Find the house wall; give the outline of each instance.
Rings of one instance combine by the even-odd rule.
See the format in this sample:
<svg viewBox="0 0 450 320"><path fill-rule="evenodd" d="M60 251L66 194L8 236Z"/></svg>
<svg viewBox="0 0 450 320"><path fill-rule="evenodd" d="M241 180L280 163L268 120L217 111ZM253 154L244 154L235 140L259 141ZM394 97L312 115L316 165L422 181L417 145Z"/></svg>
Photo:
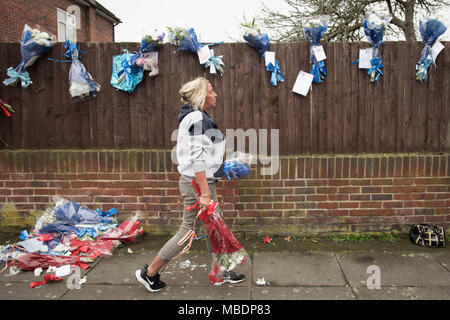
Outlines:
<svg viewBox="0 0 450 320"><path fill-rule="evenodd" d="M80 5L73 1L65 0L53 0L31 1L17 0L19 1L5 0L2 3L2 10L0 10L0 21L2 21L2 32L0 32L0 42L15 42L20 41L24 25L27 24L33 27L39 26L40 30L57 35L57 8L67 11L67 8L72 5L78 5L80 8L81 28L77 30L77 42L84 42L88 41L99 42L109 42L113 41L113 24L104 18L96 14L94 8ZM93 16L94 23L90 22Z"/></svg>

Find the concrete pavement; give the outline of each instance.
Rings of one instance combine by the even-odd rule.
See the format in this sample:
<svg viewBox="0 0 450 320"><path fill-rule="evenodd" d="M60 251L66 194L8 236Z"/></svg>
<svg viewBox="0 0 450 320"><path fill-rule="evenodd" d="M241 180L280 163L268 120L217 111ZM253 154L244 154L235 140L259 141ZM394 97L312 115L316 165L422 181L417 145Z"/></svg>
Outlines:
<svg viewBox="0 0 450 320"><path fill-rule="evenodd" d="M168 238L147 235L139 239L133 244L124 246L115 250L112 256L100 257L86 270L82 271L81 277L86 276L86 283L82 284L80 289L69 289L67 283L70 276L65 276L62 282L52 282L32 289L28 286L34 281L42 281L45 271L37 278L32 271L24 272L11 276L8 270L0 275L0 300L220 300L450 300L450 252L449 248L433 249L416 246L405 237L392 242L378 240L367 240L355 242L301 238L288 242L282 237L274 238L276 246L261 243L263 238L255 236L240 240L252 260L237 271L246 274L247 280L237 285L225 284L218 287L210 285L207 276L209 271L210 259L204 247L204 240L195 241L190 251L176 260L171 261L162 273L161 279L166 283L166 288L156 293L151 293L135 280L134 272L153 259L159 248ZM259 279L265 279L266 285L260 286L255 282ZM369 289L368 284L376 287L379 283L379 288Z"/></svg>

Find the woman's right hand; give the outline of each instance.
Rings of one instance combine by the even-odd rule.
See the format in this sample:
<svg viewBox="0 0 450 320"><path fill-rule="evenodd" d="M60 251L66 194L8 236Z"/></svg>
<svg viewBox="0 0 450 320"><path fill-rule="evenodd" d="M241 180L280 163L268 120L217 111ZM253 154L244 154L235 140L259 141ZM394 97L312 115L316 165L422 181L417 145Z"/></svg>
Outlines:
<svg viewBox="0 0 450 320"><path fill-rule="evenodd" d="M207 210L209 206L211 201L210 196L202 196L204 195L200 196L200 200L199 204L201 209L205 211Z"/></svg>

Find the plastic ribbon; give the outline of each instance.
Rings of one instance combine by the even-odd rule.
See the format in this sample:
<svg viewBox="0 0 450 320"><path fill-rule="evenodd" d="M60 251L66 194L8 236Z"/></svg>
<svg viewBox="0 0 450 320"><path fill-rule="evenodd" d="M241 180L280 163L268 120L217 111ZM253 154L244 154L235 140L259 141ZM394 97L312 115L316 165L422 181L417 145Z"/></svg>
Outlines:
<svg viewBox="0 0 450 320"><path fill-rule="evenodd" d="M225 66L222 60L223 55L219 56L214 56L214 50L210 48L211 58L204 64L205 68L210 68L210 73L215 75L217 70L219 74L221 77L224 73L223 67Z"/></svg>
<svg viewBox="0 0 450 320"><path fill-rule="evenodd" d="M121 79L123 74L127 77L127 81L132 81L131 76L131 66L128 60L127 59L123 59L121 63L122 68L123 69L118 72L119 82L119 83L124 79L120 80L120 77Z"/></svg>
<svg viewBox="0 0 450 320"><path fill-rule="evenodd" d="M117 208L114 208L110 209L110 210L106 212L99 210L101 209L96 209L96 211L100 216L105 217L109 217L118 213L118 212Z"/></svg>
<svg viewBox="0 0 450 320"><path fill-rule="evenodd" d="M371 78L370 79L371 83L372 82L376 81L376 83L379 83L379 79L380 75L383 75L383 73L381 69L383 68L382 59L379 57L375 57L371 59L371 68L368 69L367 74L369 74Z"/></svg>
<svg viewBox="0 0 450 320"><path fill-rule="evenodd" d="M29 72L25 71L19 71L22 70L22 64L21 64L15 69L11 68L13 67L8 68L7 73L7 75L11 78L7 79L6 78L3 82L6 86L15 85L20 79L22 87L26 88L27 87L33 83L30 78Z"/></svg>
<svg viewBox="0 0 450 320"><path fill-rule="evenodd" d="M322 60L312 65L312 73L314 77L313 80L316 83L324 82L325 77L327 73L324 61Z"/></svg>
<svg viewBox="0 0 450 320"><path fill-rule="evenodd" d="M44 284L51 281L62 281L63 279L59 277L56 277L55 274L50 274L48 275L44 275L44 280L42 281L37 281L33 282L30 284L30 288L32 288L43 285Z"/></svg>
<svg viewBox="0 0 450 320"><path fill-rule="evenodd" d="M93 228L83 228L81 230L77 231L76 232L77 236L80 237L84 236L86 233L89 234L90 237L95 238L99 235L95 229Z"/></svg>
<svg viewBox="0 0 450 320"><path fill-rule="evenodd" d="M426 81L428 77L428 73L427 71L432 62L432 59L428 58L427 59L419 61L419 62L416 66L416 80L418 80L422 82Z"/></svg>
<svg viewBox="0 0 450 320"><path fill-rule="evenodd" d="M20 232L19 237L21 240L26 240L29 236L29 235L27 230L23 230L25 231Z"/></svg>
<svg viewBox="0 0 450 320"><path fill-rule="evenodd" d="M271 81L272 85L277 85L277 82L284 82L284 78L280 70L278 60L275 60L275 67L271 62L267 65L266 69L267 71L271 71L272 72L271 77Z"/></svg>

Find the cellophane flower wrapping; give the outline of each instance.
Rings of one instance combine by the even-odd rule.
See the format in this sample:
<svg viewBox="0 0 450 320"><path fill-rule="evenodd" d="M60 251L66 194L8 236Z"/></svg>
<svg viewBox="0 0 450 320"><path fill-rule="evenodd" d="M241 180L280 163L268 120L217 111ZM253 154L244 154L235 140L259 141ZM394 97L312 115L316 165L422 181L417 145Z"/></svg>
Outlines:
<svg viewBox="0 0 450 320"><path fill-rule="evenodd" d="M250 167L254 160L253 155L240 152L235 152L229 156L225 161L224 166L224 175L229 179L239 179L249 175L250 173Z"/></svg>
<svg viewBox="0 0 450 320"><path fill-rule="evenodd" d="M37 268L47 268L51 266L59 266L67 264L80 266L83 270L90 267L86 264L92 262L99 256L112 255L113 250L123 243L127 244L135 241L136 237L144 233L139 220L141 216L138 211L132 218L123 221L119 226L117 218L113 217L117 213L117 209L113 208L106 212L92 210L80 204L55 195L52 199L55 205L45 211L43 215L38 218L35 227L29 232L21 232L21 241L0 251L0 258L22 270L33 270ZM96 231L84 233L81 237L79 231Z"/></svg>
<svg viewBox="0 0 450 320"><path fill-rule="evenodd" d="M143 69L135 65L132 65L132 56L127 50L122 54L113 56L113 67L111 79L110 84L114 87L118 89L126 92L131 93L135 90L136 86L142 81L144 72Z"/></svg>
<svg viewBox="0 0 450 320"><path fill-rule="evenodd" d="M167 38L168 42L174 45L179 46L183 40L187 38L189 33L187 28L179 27L167 27L168 33Z"/></svg>
<svg viewBox="0 0 450 320"><path fill-rule="evenodd" d="M424 23L421 19L419 22L419 29L424 47L421 52L420 59L416 66L416 80L423 82L427 80L428 76L428 69L432 62L433 62L431 53L432 51L432 47L437 40L447 29L445 25L441 22L435 19L427 18Z"/></svg>
<svg viewBox="0 0 450 320"><path fill-rule="evenodd" d="M245 41L256 49L260 56L264 56L265 52L269 51L270 49L270 41L269 37L267 33L261 33L260 29L258 28L253 24L246 27L247 30L245 32L244 37L243 35Z"/></svg>
<svg viewBox="0 0 450 320"><path fill-rule="evenodd" d="M201 47L194 29L190 28L185 38L180 42L179 46L178 51L195 52L197 52L200 48Z"/></svg>
<svg viewBox="0 0 450 320"><path fill-rule="evenodd" d="M304 28L305 38L310 44L310 57L312 65L312 73L314 77L313 80L316 84L324 81L326 74L326 69L324 61L317 61L316 55L314 49L321 45L320 41L327 29L328 25L327 21L327 17L315 17L307 22Z"/></svg>
<svg viewBox="0 0 450 320"><path fill-rule="evenodd" d="M388 15L384 16L374 13L370 13L366 18L363 23L364 28L364 32L373 50L371 62L372 67L366 72L370 75L370 82L378 82L379 78L383 73L381 69L383 68L382 60L379 53L379 47L384 43L383 38L386 26L388 25L392 17Z"/></svg>
<svg viewBox="0 0 450 320"><path fill-rule="evenodd" d="M201 211L198 217L205 225L212 248L212 267L209 276L211 282L215 283L224 273L232 270L246 262L250 262L250 258L241 244L227 226L219 213L216 211L217 203L212 201L207 211Z"/></svg>
<svg viewBox="0 0 450 320"><path fill-rule="evenodd" d="M146 71L150 71L155 68L157 68L157 65L151 64L149 60L145 56L146 53L157 51L159 47L161 47L164 43L166 38L166 34L164 32L160 33L157 29L145 30L141 40L139 52L131 56L130 65L139 67Z"/></svg>
<svg viewBox="0 0 450 320"><path fill-rule="evenodd" d="M32 65L40 58L41 58L51 50L55 43L55 37L47 32L42 32L36 28L32 29L29 25L25 24L21 39L21 48L22 62L15 69L11 67L8 70L8 74L11 78L4 81L5 85L16 85L17 81L21 81L23 87L28 87L32 82L29 77L27 70Z"/></svg>
<svg viewBox="0 0 450 320"><path fill-rule="evenodd" d="M95 97L100 90L101 86L96 82L93 79L90 73L88 72L85 67L78 58L78 50L74 49L72 53L72 61L69 73L69 80L70 86L69 91L72 98L76 98L84 100L90 97Z"/></svg>

